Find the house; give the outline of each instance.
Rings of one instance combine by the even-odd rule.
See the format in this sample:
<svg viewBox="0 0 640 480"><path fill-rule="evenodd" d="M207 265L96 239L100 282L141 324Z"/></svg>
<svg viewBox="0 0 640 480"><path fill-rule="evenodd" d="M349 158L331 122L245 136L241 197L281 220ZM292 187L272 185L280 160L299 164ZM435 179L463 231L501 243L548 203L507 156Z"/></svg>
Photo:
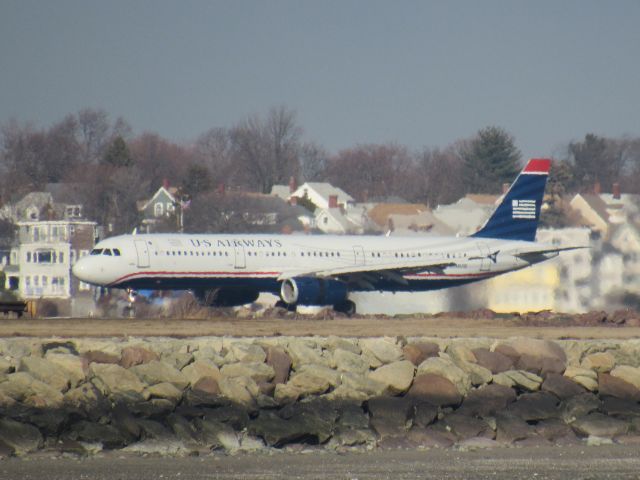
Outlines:
<svg viewBox="0 0 640 480"><path fill-rule="evenodd" d="M596 232L603 238L608 238L609 230L609 215L606 204L598 194L584 193L578 193L570 200L570 206L580 217L581 226L585 226Z"/></svg>
<svg viewBox="0 0 640 480"><path fill-rule="evenodd" d="M495 208L494 204L479 203L471 198L467 197L463 197L454 204L446 205L439 205L433 212L434 216L458 235L463 236L471 235L481 228L493 212Z"/></svg>
<svg viewBox="0 0 640 480"><path fill-rule="evenodd" d="M346 210L351 206L355 205L355 199L341 189L334 186L328 183L320 182L306 182L290 194L288 198L290 201L295 198L294 202L303 205L309 203L320 209L325 209L342 207Z"/></svg>
<svg viewBox="0 0 640 480"><path fill-rule="evenodd" d="M138 210L142 218L141 225L141 230L147 233L154 232L159 223L176 220L176 230L180 228L179 221L176 217L176 208L179 204L177 199L178 189L174 187L170 187L166 181L165 184L158 189L150 199L138 202Z"/></svg>

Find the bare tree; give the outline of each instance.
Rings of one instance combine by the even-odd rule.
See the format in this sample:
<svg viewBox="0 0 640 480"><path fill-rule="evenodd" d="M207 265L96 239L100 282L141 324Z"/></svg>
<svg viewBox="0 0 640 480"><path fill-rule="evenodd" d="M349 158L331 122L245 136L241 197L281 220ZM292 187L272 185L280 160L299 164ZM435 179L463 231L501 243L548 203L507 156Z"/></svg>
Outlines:
<svg viewBox="0 0 640 480"><path fill-rule="evenodd" d="M88 108L84 108L78 112L77 117L79 142L82 148L82 160L85 162L97 162L104 153L104 150L109 139L109 132L110 128L107 113L103 110L99 110Z"/></svg>
<svg viewBox="0 0 640 480"><path fill-rule="evenodd" d="M301 129L295 124L295 113L282 107L271 109L265 121L257 116L253 116L235 126L230 133L234 161L240 170L241 177L249 188L255 189L264 193L269 193L274 184L285 184L292 175L297 177L299 169L299 158Z"/></svg>
<svg viewBox="0 0 640 480"><path fill-rule="evenodd" d="M301 176L303 181L323 181L326 177L329 160L329 155L327 151L319 145L313 142L307 142L302 145L300 152L300 162Z"/></svg>

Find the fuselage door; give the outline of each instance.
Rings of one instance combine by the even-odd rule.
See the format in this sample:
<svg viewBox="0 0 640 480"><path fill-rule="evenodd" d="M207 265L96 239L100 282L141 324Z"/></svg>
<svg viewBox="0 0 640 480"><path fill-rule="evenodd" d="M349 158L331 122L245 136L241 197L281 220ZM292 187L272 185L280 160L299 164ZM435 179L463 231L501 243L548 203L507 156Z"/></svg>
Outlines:
<svg viewBox="0 0 640 480"><path fill-rule="evenodd" d="M492 260L490 258L490 250L487 244L479 242L477 246L480 252L480 271L490 271L491 269Z"/></svg>
<svg viewBox="0 0 640 480"><path fill-rule="evenodd" d="M234 263L235 269L242 269L246 268L245 247L236 245L234 248L235 264Z"/></svg>
<svg viewBox="0 0 640 480"><path fill-rule="evenodd" d="M355 246L353 247L354 253L354 259L355 265L364 265L365 263L365 257L364 248L361 246Z"/></svg>
<svg viewBox="0 0 640 480"><path fill-rule="evenodd" d="M135 243L135 247L137 254L137 266L140 268L148 268L150 265L150 259L149 250L146 241L142 240L135 240L134 245Z"/></svg>

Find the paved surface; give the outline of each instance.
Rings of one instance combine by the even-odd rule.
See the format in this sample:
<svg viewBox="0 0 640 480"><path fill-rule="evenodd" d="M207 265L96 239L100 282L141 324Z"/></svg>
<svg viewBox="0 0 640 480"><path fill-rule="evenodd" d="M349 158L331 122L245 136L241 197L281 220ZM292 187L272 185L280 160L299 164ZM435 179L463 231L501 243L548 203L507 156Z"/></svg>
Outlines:
<svg viewBox="0 0 640 480"><path fill-rule="evenodd" d="M190 337L203 336L274 336L279 335L308 336L317 335L324 336L335 335L348 337L393 336L471 337L478 336L501 338L516 336L528 336L551 339L618 339L640 338L640 327L578 327L549 322L543 325L527 325L523 320L508 318L484 319L416 317L393 318L385 317L366 317L329 319L302 317L293 319L270 318L242 319L222 317L209 319L100 319L96 318L84 319L14 319L0 318L0 338L16 336L51 337L99 337L144 336Z"/></svg>
<svg viewBox="0 0 640 480"><path fill-rule="evenodd" d="M486 479L509 480L514 478L591 480L608 479L640 479L640 450L638 446L605 445L598 447L576 446L567 447L509 448L469 451L444 450L412 451L389 451L341 454L329 452L260 454L231 456L212 455L203 457L173 458L151 458L129 457L111 453L100 458L74 459L54 459L42 454L36 457L0 461L0 478L10 480L51 480L74 479L114 480L137 479L273 479L277 478L298 479L359 479Z"/></svg>

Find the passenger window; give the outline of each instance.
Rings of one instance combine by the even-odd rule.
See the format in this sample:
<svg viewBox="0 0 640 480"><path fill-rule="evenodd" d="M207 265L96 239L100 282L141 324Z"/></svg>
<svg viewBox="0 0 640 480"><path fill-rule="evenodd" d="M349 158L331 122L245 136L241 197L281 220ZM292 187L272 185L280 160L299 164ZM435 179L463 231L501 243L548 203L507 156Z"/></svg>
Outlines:
<svg viewBox="0 0 640 480"><path fill-rule="evenodd" d="M103 249L93 249L90 253L90 255L101 255L103 251Z"/></svg>
<svg viewBox="0 0 640 480"><path fill-rule="evenodd" d="M114 247L113 252L114 256L120 256L121 254L119 249L115 248ZM157 251L156 254L157 256Z"/></svg>
<svg viewBox="0 0 640 480"><path fill-rule="evenodd" d="M112 255L112 251L109 249L104 249L103 254L104 255L110 256Z"/></svg>

